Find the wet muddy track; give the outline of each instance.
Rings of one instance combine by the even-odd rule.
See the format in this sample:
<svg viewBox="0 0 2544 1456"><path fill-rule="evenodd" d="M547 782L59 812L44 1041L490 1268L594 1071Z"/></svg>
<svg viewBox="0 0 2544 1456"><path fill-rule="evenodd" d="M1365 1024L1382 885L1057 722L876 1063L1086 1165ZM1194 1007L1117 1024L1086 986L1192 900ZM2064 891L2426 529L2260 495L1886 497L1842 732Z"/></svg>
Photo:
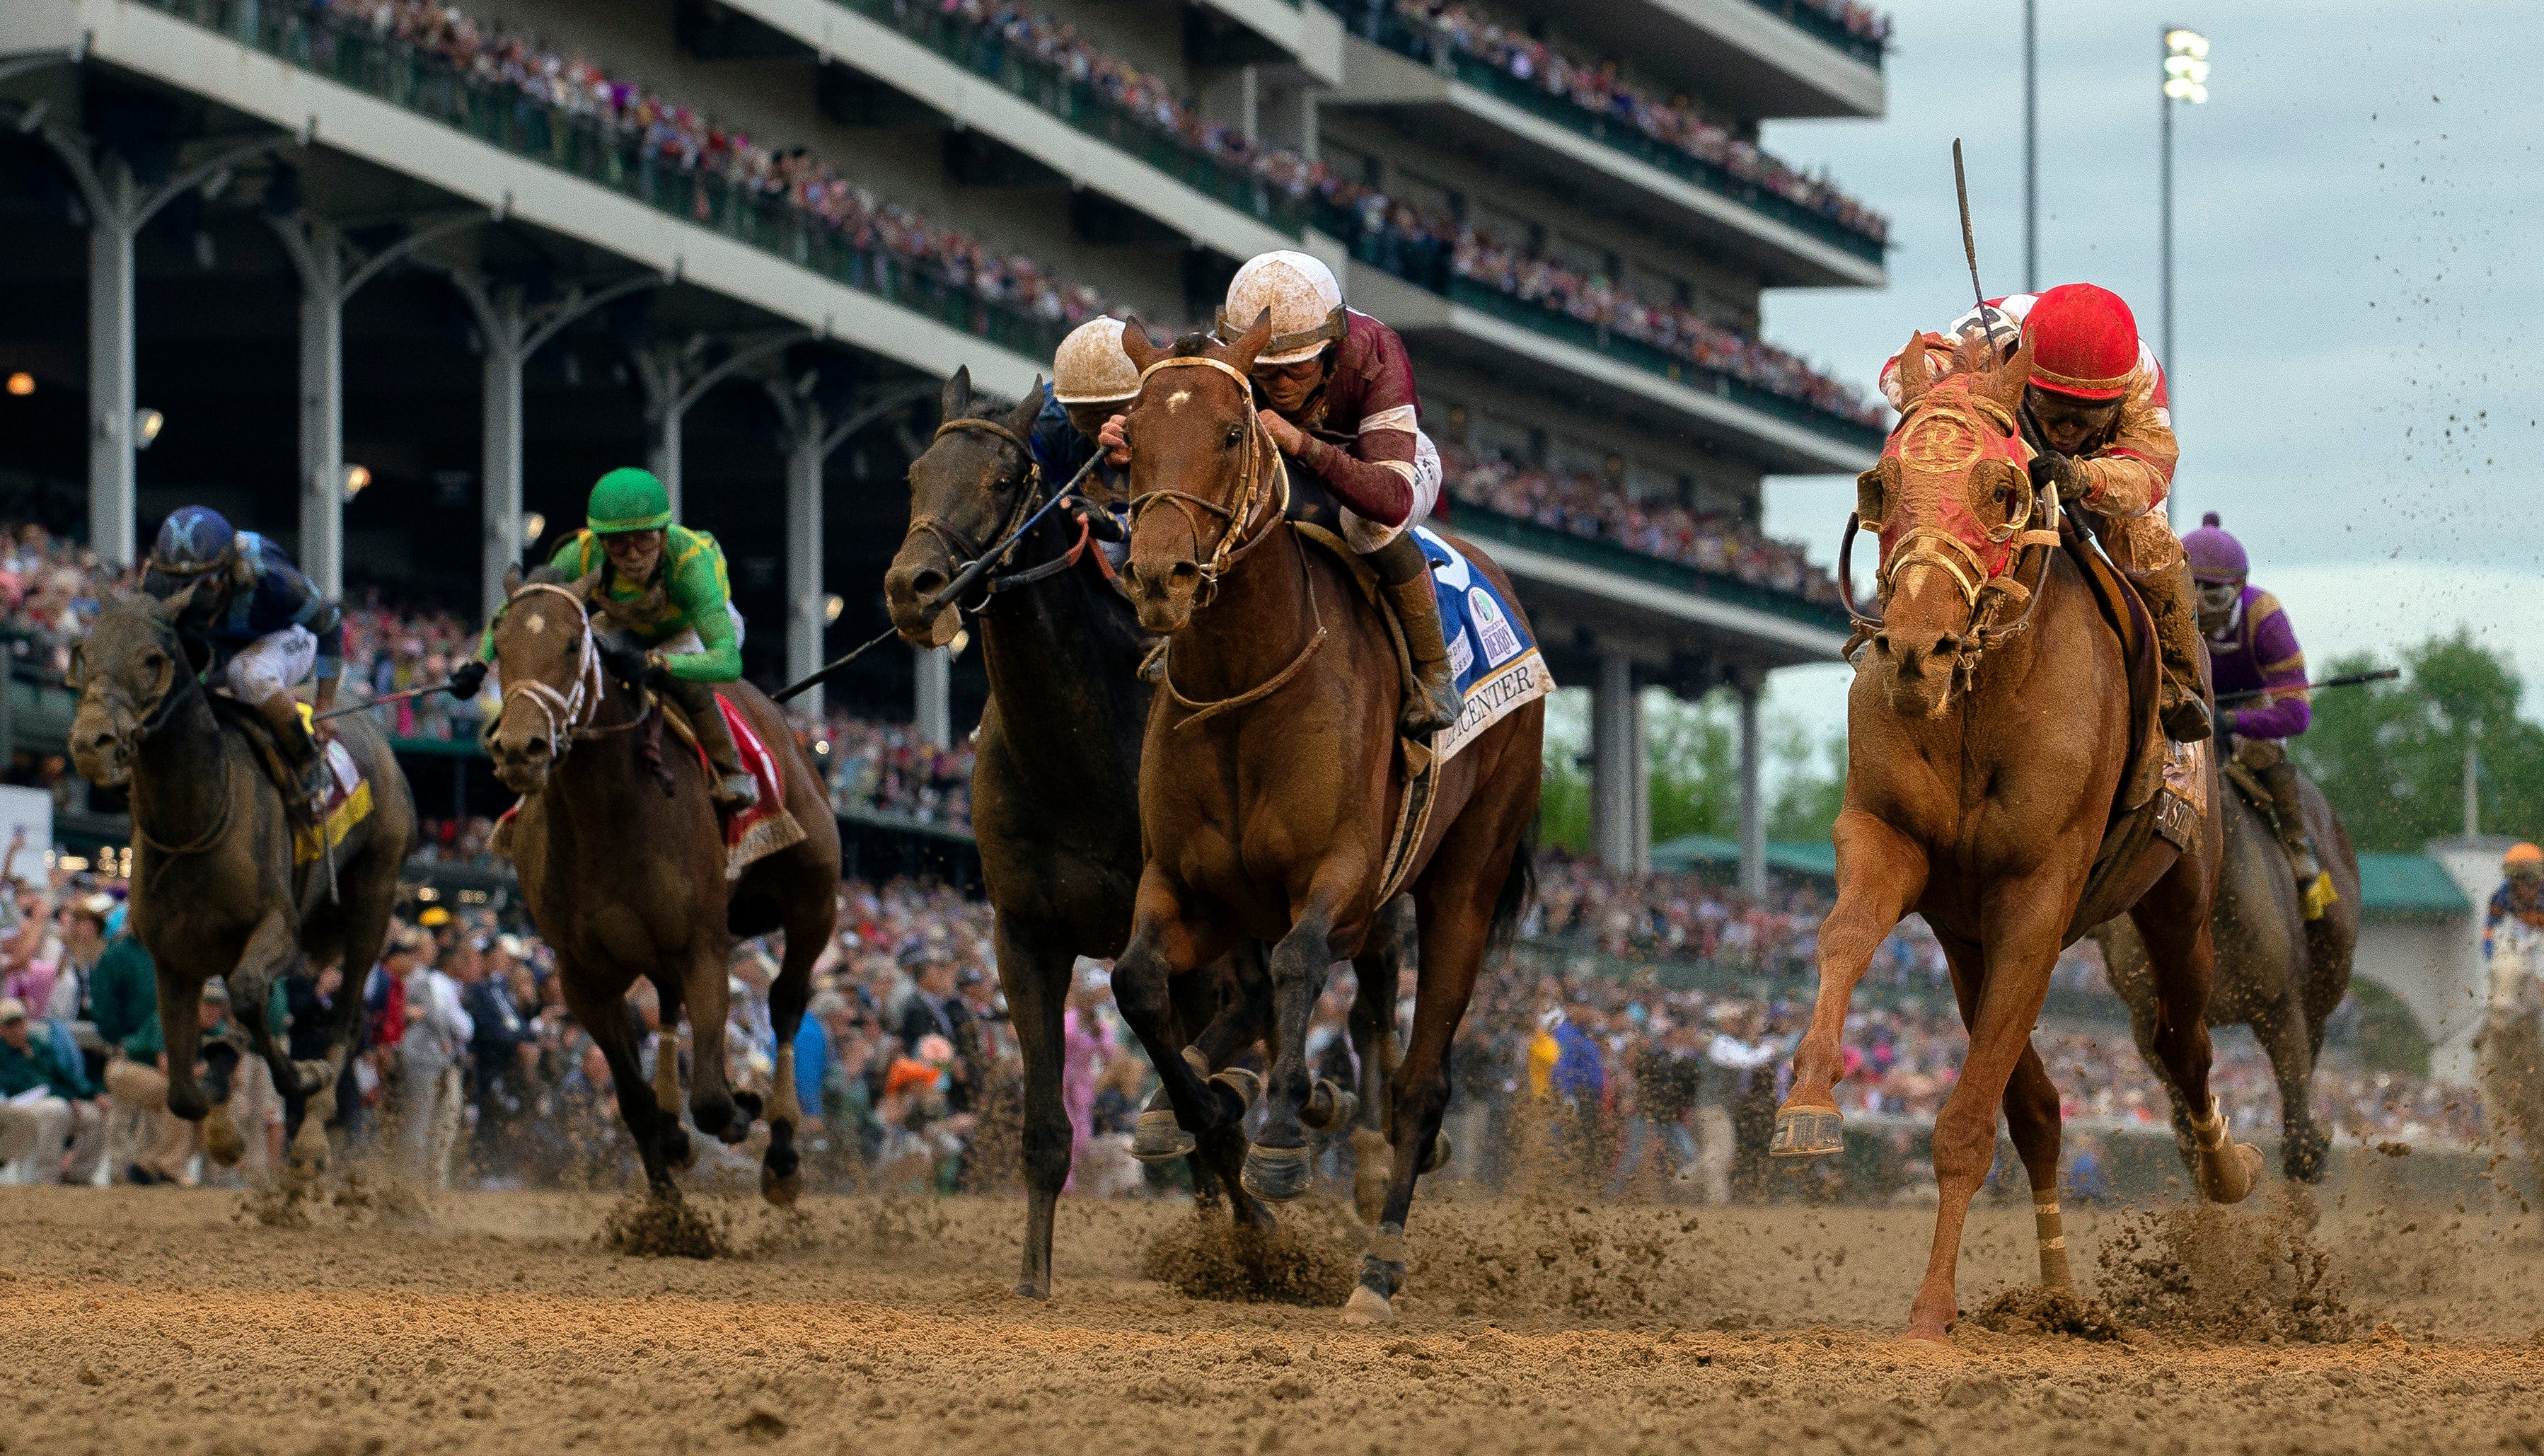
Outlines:
<svg viewBox="0 0 2544 1456"><path fill-rule="evenodd" d="M304 1227L273 1226L234 1191L0 1189L0 1452L332 1452L724 1449L1140 1452L1666 1450L1843 1452L1912 1449L2198 1452L2544 1450L2544 1243L2533 1220L2348 1196L2310 1232L2259 1209L2208 1229L2108 1212L2070 1219L2081 1278L2138 1319L2114 1339L2044 1334L2018 1316L1965 1321L1950 1350L1895 1339L1930 1229L1927 1210L1594 1208L1562 1202L1431 1202L1417 1222L1401 1321L1374 1332L1342 1330L1330 1309L1194 1299L1142 1270L1207 1283L1175 1205L1063 1203L1056 1299L1037 1306L1010 1297L1019 1205L1003 1199L810 1199L791 1217L740 1200L699 1199L731 1254L708 1261L618 1255L595 1238L616 1201L599 1195L468 1194L400 1217L372 1199L311 1207ZM1961 1288L1965 1312L2029 1274L2028 1207L1983 1204L1973 1217ZM1336 1277L1356 1247L1338 1212L1302 1211L1284 1274L1299 1288ZM2198 1269L2167 1250L2168 1229L2226 1252Z"/></svg>

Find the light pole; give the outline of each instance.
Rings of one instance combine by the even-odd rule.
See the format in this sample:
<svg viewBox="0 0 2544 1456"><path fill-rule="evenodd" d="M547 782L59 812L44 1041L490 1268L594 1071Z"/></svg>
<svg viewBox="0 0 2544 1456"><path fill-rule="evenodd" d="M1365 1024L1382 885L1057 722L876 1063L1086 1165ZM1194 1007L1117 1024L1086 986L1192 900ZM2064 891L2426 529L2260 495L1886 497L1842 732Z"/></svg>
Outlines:
<svg viewBox="0 0 2544 1456"><path fill-rule="evenodd" d="M2164 47L2161 116L2161 175L2160 330L2162 342L2161 367L2165 369L2169 395L2178 395L2174 328L2174 203L2173 167L2174 106L2178 102L2199 105L2207 101L2209 40L2195 31L2168 26L2163 33ZM2173 499L2168 496L2168 513L2172 515ZM2178 396L2171 403L2178 409Z"/></svg>
<svg viewBox="0 0 2544 1456"><path fill-rule="evenodd" d="M2037 90L2036 0L2024 0L2024 194L2025 215L2023 283L2026 293L2038 293L2037 207Z"/></svg>

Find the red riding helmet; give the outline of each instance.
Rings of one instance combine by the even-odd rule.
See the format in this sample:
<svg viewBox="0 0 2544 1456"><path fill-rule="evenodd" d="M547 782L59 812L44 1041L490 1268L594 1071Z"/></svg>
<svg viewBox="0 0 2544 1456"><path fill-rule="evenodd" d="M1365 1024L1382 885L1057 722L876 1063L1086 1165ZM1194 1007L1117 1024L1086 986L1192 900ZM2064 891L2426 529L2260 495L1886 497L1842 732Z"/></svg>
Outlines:
<svg viewBox="0 0 2544 1456"><path fill-rule="evenodd" d="M2138 366L2140 348L2139 332L2129 306L2117 294L2090 283L2069 283L2041 292L2023 322L2034 355L2028 383L2046 391L2089 400L2107 400L2122 396Z"/></svg>

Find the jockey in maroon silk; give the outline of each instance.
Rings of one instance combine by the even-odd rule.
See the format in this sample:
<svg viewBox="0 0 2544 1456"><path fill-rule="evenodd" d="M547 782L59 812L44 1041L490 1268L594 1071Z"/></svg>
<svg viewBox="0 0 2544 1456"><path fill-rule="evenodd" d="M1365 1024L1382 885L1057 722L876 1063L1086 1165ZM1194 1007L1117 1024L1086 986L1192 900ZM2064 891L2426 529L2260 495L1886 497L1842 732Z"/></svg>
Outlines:
<svg viewBox="0 0 2544 1456"><path fill-rule="evenodd" d="M2307 731L2311 715L2306 661L2286 612L2271 594L2249 584L2249 559L2238 540L2221 528L2218 515L2209 513L2200 527L2182 538L2199 600L2199 622L2208 653L2215 692L2221 701L2239 693L2262 693L2219 711L2219 727L2232 741L2234 759L2252 771L2270 795L2273 824L2304 893L2308 919L2318 919L2329 902L2329 884L2304 822L2299 775L2284 749L2284 741Z"/></svg>

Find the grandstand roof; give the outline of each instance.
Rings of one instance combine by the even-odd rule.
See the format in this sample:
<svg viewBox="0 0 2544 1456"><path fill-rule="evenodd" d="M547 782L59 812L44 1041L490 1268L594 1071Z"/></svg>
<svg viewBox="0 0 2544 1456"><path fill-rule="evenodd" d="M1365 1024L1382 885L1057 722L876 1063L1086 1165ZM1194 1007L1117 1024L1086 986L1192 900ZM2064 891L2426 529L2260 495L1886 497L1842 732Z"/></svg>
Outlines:
<svg viewBox="0 0 2544 1456"><path fill-rule="evenodd" d="M1739 845L1733 838L1691 833L1652 846L1651 866L1657 872L1686 872L1699 863L1731 865L1739 862ZM1814 841L1770 843L1767 848L1766 862L1769 869L1834 881L1835 856L1833 844Z"/></svg>

